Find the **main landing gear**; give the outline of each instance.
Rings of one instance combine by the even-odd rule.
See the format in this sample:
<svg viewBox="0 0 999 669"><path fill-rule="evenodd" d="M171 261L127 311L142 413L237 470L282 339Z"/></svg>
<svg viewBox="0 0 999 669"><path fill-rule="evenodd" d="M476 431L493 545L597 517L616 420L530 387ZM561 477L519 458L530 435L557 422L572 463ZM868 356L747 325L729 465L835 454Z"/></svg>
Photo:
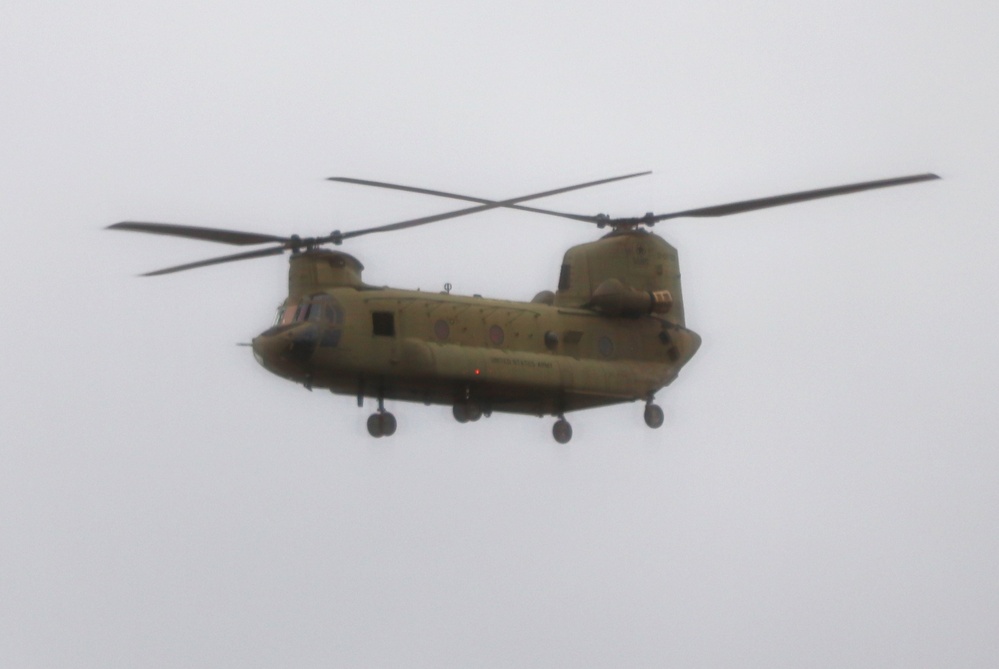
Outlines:
<svg viewBox="0 0 999 669"><path fill-rule="evenodd" d="M393 414L384 409L383 399L379 397L378 404L378 410L367 419L367 428L370 435L376 438L392 436L396 432L397 422Z"/></svg>
<svg viewBox="0 0 999 669"><path fill-rule="evenodd" d="M664 413L661 407L651 402L651 399L646 405L644 412L644 419L646 424L651 428L655 429L661 427L664 422Z"/></svg>
<svg viewBox="0 0 999 669"><path fill-rule="evenodd" d="M488 403L484 406L472 398L472 390L471 386L466 385L461 393L455 397L452 411L454 417L457 422L462 423L474 422L480 420L483 416L488 417L491 415L491 407Z"/></svg>
<svg viewBox="0 0 999 669"><path fill-rule="evenodd" d="M479 404L466 400L464 401L457 401L453 406L453 415L457 422L462 423L474 422L479 420L485 414Z"/></svg>
<svg viewBox="0 0 999 669"><path fill-rule="evenodd" d="M556 441L561 444L566 444L572 439L572 428L568 421L560 414L558 419L553 426L552 432Z"/></svg>

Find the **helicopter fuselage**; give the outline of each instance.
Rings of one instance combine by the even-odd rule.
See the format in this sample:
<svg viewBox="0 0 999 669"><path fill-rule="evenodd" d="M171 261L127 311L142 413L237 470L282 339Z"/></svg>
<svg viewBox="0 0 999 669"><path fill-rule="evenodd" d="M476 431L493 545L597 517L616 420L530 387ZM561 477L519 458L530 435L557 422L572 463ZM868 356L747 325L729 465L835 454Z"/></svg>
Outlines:
<svg viewBox="0 0 999 669"><path fill-rule="evenodd" d="M462 410L544 415L646 399L675 379L680 368L693 356L701 342L697 333L655 315L609 317L593 310L561 307L539 301L528 303L396 289L355 286L332 288L288 299L282 307L277 324L252 340L256 359L269 371L312 388L326 388L337 394L398 400L456 406L456 418Z"/></svg>

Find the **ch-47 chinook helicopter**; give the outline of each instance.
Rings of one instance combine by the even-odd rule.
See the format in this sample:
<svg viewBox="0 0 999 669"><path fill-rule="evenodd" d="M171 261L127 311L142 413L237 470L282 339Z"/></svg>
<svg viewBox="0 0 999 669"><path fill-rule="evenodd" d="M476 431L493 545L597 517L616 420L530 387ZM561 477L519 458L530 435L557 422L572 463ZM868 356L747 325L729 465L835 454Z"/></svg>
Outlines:
<svg viewBox="0 0 999 669"><path fill-rule="evenodd" d="M344 177L329 180L469 201L476 206L391 224L308 238L159 223L123 221L108 228L190 238L241 246L270 244L264 248L153 271L148 276L291 252L288 295L279 309L276 323L251 341L257 362L273 373L311 388L327 388L334 393L355 396L360 407L367 396L377 400L377 411L368 418L367 429L373 437L392 436L398 427L395 417L384 408L385 399L451 405L457 422L475 421L493 411L557 417L552 434L559 443L568 443L573 433L564 413L625 402L645 401L644 420L653 429L664 424L663 410L653 402L656 393L672 382L698 349L702 339L685 325L677 249L647 229L664 220L683 217L716 217L822 198L936 179L933 173L839 186L637 218L577 215L524 206L522 202L647 174L639 172L499 201L433 190ZM571 219L610 229L601 239L570 248L564 255L557 291L543 290L528 303L373 286L362 282L362 264L348 253L320 248L366 234L399 230L498 208L508 208Z"/></svg>

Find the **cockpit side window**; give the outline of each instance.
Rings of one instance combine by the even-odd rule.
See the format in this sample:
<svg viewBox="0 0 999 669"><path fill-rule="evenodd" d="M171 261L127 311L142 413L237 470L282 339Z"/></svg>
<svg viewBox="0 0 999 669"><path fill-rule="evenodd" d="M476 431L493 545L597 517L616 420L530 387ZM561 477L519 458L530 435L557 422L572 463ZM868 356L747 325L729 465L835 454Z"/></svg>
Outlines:
<svg viewBox="0 0 999 669"><path fill-rule="evenodd" d="M310 308L307 317L309 321L316 322L320 322L336 326L343 325L344 317L343 311L334 298L328 295L319 295L312 299Z"/></svg>
<svg viewBox="0 0 999 669"><path fill-rule="evenodd" d="M294 304L284 305L278 308L277 317L275 325L287 325L293 323L296 311L297 311L298 305Z"/></svg>
<svg viewBox="0 0 999 669"><path fill-rule="evenodd" d="M302 322L306 320L309 312L311 303L306 299L299 304L294 317L294 322Z"/></svg>
<svg viewBox="0 0 999 669"><path fill-rule="evenodd" d="M297 303L286 304L279 307L275 325L288 325L294 323L309 322L322 323L334 326L342 326L345 319L343 310L338 303L332 296L321 294L303 300Z"/></svg>

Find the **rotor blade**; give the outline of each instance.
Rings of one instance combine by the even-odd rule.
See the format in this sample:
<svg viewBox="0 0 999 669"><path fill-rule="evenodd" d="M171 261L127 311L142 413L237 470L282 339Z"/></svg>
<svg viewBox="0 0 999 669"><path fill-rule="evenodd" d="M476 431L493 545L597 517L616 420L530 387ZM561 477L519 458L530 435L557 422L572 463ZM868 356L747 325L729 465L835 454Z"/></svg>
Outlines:
<svg viewBox="0 0 999 669"><path fill-rule="evenodd" d="M286 249L283 247L270 247L272 248L263 249L237 254L209 259L163 269L143 274L140 276L155 276L187 270L196 268L242 260L278 255L284 253Z"/></svg>
<svg viewBox="0 0 999 669"><path fill-rule="evenodd" d="M485 204L495 204L496 201L487 199L429 189L347 177L331 177L326 180L346 183L390 189L442 197ZM513 204L505 206L508 208L535 213L550 215L588 222L594 221L595 217L591 216L572 214Z"/></svg>
<svg viewBox="0 0 999 669"><path fill-rule="evenodd" d="M616 181L649 174L650 172L638 173L589 182L500 201L487 201L479 206L400 222L376 227L345 232L340 235L340 240L372 233L398 230L438 221L450 219L501 207L508 207L524 201L535 199ZM334 241L337 237L331 236L320 241Z"/></svg>
<svg viewBox="0 0 999 669"><path fill-rule="evenodd" d="M772 207L875 189L939 179L938 175L929 173L889 179L866 182L781 195L713 206L654 216L635 220L644 223L650 223L680 217L718 217Z"/></svg>
<svg viewBox="0 0 999 669"><path fill-rule="evenodd" d="M173 224L125 221L108 226L107 229L122 230L179 237L237 245L249 245L273 242L288 243L290 238L265 234Z"/></svg>

